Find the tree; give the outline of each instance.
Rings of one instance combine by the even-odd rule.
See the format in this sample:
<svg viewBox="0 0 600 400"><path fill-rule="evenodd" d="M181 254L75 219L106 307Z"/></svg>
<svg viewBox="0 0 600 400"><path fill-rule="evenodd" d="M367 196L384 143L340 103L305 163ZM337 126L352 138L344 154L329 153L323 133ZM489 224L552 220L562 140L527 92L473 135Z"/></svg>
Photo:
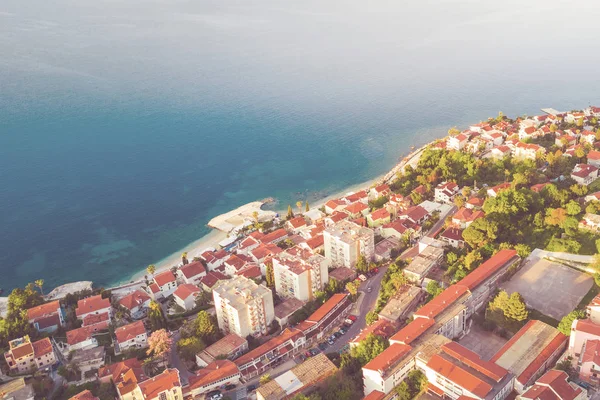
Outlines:
<svg viewBox="0 0 600 400"><path fill-rule="evenodd" d="M566 210L567 214L571 216L575 216L581 213L581 206L576 201L572 200L566 205Z"/></svg>
<svg viewBox="0 0 600 400"><path fill-rule="evenodd" d="M181 357L188 361L195 361L195 356L201 351L205 348L205 346L201 339L196 337L181 338L177 343L177 350Z"/></svg>
<svg viewBox="0 0 600 400"><path fill-rule="evenodd" d="M272 288L276 287L275 286L274 270L273 266L272 259L268 259L270 260L265 261L266 268L266 272L265 279L267 287Z"/></svg>
<svg viewBox="0 0 600 400"><path fill-rule="evenodd" d="M438 282L434 280L430 280L427 285L426 289L427 293L431 296L432 300L434 298L443 292L443 288L440 286Z"/></svg>
<svg viewBox="0 0 600 400"><path fill-rule="evenodd" d="M148 318L152 330L157 330L165 326L165 321L160 304L153 300L149 303Z"/></svg>
<svg viewBox="0 0 600 400"><path fill-rule="evenodd" d="M301 201L297 201L296 205L298 208L300 214L302 211L303 202Z"/></svg>
<svg viewBox="0 0 600 400"><path fill-rule="evenodd" d="M498 230L498 224L494 221L492 221L485 217L483 217L475 220L463 231L462 236L465 241L473 248L477 248L482 246L487 243L496 239Z"/></svg>
<svg viewBox="0 0 600 400"><path fill-rule="evenodd" d="M506 317L516 321L523 321L527 319L529 314L527 310L526 306L521 295L517 292L513 292L510 296L507 306L508 307L504 310L504 314Z"/></svg>
<svg viewBox="0 0 600 400"><path fill-rule="evenodd" d="M456 207L461 208L463 207L466 201L464 196L460 195L456 195L453 200L454 204Z"/></svg>
<svg viewBox="0 0 600 400"><path fill-rule="evenodd" d="M592 276L594 277L595 284L600 287L600 273L596 273Z"/></svg>
<svg viewBox="0 0 600 400"><path fill-rule="evenodd" d="M556 226L562 226L566 220L567 216L567 211L562 208L549 208L546 210L546 214L545 222L547 225Z"/></svg>
<svg viewBox="0 0 600 400"><path fill-rule="evenodd" d="M356 296L358 292L358 286L359 284L355 281L351 281L346 284L346 290L349 292L351 296Z"/></svg>
<svg viewBox="0 0 600 400"><path fill-rule="evenodd" d="M461 133L459 129L457 127L453 127L448 130L448 135L451 136L455 136Z"/></svg>
<svg viewBox="0 0 600 400"><path fill-rule="evenodd" d="M557 328L561 332L566 336L570 336L571 330L572 325L574 320L579 319L585 319L586 315L585 311L581 310L574 310L562 318Z"/></svg>
<svg viewBox="0 0 600 400"><path fill-rule="evenodd" d="M365 320L366 318L366 324L369 325L370 325L378 321L378 314L374 311L369 311L366 315Z"/></svg>
<svg viewBox="0 0 600 400"><path fill-rule="evenodd" d="M366 258L362 253L358 258L355 269L356 267L357 272L361 273L365 273L368 272L369 265Z"/></svg>
<svg viewBox="0 0 600 400"><path fill-rule="evenodd" d="M182 264L185 265L189 264L188 257L187 259L188 254L187 252L183 252L181 256L182 260Z"/></svg>
<svg viewBox="0 0 600 400"><path fill-rule="evenodd" d="M258 211L253 211L252 216L255 221L255 224L258 224L259 220L259 215Z"/></svg>
<svg viewBox="0 0 600 400"><path fill-rule="evenodd" d="M558 128L556 124L555 126L554 122L553 124L551 124L549 128L550 130L550 132L554 133L556 132Z"/></svg>
<svg viewBox="0 0 600 400"><path fill-rule="evenodd" d="M147 354L158 358L163 357L161 358L166 359L166 355L171 351L172 340L169 335L165 329L160 329L151 333L147 340L148 346Z"/></svg>
<svg viewBox="0 0 600 400"><path fill-rule="evenodd" d="M386 349L389 345L387 341L381 337L373 334L369 334L366 338L361 341L358 345L353 347L350 352L351 356L359 360L361 367L365 365Z"/></svg>
<svg viewBox="0 0 600 400"><path fill-rule="evenodd" d="M34 282L35 286L39 288L42 295L42 296L44 295L43 290L44 281L43 279L39 279Z"/></svg>
<svg viewBox="0 0 600 400"><path fill-rule="evenodd" d="M150 264L149 266L148 264L147 270L148 274L153 275L156 271L156 266L154 264Z"/></svg>
<svg viewBox="0 0 600 400"><path fill-rule="evenodd" d="M464 265L466 269L470 271L476 268L483 261L483 257L480 251L476 250L474 250L466 255L464 261Z"/></svg>
<svg viewBox="0 0 600 400"><path fill-rule="evenodd" d="M310 210L310 208L308 200L306 200L305 203L305 212L309 212Z"/></svg>
<svg viewBox="0 0 600 400"><path fill-rule="evenodd" d="M196 321L197 336L201 339L206 343L210 343L214 342L219 332L217 325L212 315L205 311L201 311L197 314Z"/></svg>
<svg viewBox="0 0 600 400"><path fill-rule="evenodd" d="M503 290L501 290L495 298L491 301L489 305L492 310L494 311L499 310L497 311L502 311L503 314L505 312L503 311L507 308L509 301L509 296L507 292Z"/></svg>
<svg viewBox="0 0 600 400"><path fill-rule="evenodd" d="M570 189L574 194L581 197L581 196L585 196L588 192L588 187L583 185L581 185L575 184L571 186Z"/></svg>
<svg viewBox="0 0 600 400"><path fill-rule="evenodd" d="M262 375L259 380L259 384L262 386L271 381L272 379L269 373L265 373L267 374Z"/></svg>
<svg viewBox="0 0 600 400"><path fill-rule="evenodd" d="M412 398L408 385L406 381L402 381L394 390L396 392L398 400L411 400Z"/></svg>
<svg viewBox="0 0 600 400"><path fill-rule="evenodd" d="M531 253L531 247L525 244L520 243L516 245L515 244L514 248L517 252L518 256L524 259L528 257Z"/></svg>
<svg viewBox="0 0 600 400"><path fill-rule="evenodd" d="M294 215L291 205L288 205L288 208L286 218L288 220L293 218L294 216Z"/></svg>

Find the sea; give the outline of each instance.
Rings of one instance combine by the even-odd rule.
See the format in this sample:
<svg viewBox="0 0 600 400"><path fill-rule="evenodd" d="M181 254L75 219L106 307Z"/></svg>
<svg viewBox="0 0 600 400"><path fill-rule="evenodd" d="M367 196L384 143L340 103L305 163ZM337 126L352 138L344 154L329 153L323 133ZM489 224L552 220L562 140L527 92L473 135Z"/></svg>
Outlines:
<svg viewBox="0 0 600 400"><path fill-rule="evenodd" d="M600 104L600 54L598 50L600 3L595 1L361 0L1 0L0 7L0 288L6 292L40 278L48 289L67 282L90 280L100 287L125 282L149 264L156 263L210 232L206 224L214 216L251 201L273 196L275 209L283 209L299 200L313 202L385 173L414 147L444 135L451 126L462 128L502 112L507 116L539 114L545 106L564 111Z"/></svg>

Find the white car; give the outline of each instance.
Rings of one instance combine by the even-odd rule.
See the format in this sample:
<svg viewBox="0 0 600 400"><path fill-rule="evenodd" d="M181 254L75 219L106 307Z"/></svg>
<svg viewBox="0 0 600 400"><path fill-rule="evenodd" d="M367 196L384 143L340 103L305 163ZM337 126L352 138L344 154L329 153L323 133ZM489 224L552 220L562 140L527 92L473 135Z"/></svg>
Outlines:
<svg viewBox="0 0 600 400"><path fill-rule="evenodd" d="M359 279L364 282L365 281L367 280L366 276L362 274L358 276Z"/></svg>

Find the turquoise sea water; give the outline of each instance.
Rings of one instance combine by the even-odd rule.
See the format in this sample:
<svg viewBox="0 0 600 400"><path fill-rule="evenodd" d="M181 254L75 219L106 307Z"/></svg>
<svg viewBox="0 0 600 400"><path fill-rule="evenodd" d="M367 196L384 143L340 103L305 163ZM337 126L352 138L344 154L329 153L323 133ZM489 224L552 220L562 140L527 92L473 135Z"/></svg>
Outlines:
<svg viewBox="0 0 600 400"><path fill-rule="evenodd" d="M451 126L478 122L502 110L506 115L538 113L541 107L569 109L600 103L597 67L600 56L594 47L599 11L595 2L534 1L490 3L455 0L410 2L318 1L162 1L58 0L54 2L6 0L0 4L0 232L0 287L7 289L44 277L47 288L74 280L92 280L100 286L119 282L209 232L206 223L211 217L247 202L270 196L277 197L281 209L299 199L313 201L386 172L411 147L441 136Z"/></svg>

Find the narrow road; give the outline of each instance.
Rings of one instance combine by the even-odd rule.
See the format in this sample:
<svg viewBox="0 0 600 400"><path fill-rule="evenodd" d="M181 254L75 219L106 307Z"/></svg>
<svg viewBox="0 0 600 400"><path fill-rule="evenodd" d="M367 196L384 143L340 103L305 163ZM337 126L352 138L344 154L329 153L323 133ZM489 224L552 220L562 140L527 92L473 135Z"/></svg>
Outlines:
<svg viewBox="0 0 600 400"><path fill-rule="evenodd" d="M179 331L174 331L171 337L172 343L171 350L169 356L169 363L172 368L176 368L179 372L182 385L187 385L189 381L189 377L193 375L187 368L185 363L179 356L177 352L177 348L176 343L180 339L180 335Z"/></svg>

